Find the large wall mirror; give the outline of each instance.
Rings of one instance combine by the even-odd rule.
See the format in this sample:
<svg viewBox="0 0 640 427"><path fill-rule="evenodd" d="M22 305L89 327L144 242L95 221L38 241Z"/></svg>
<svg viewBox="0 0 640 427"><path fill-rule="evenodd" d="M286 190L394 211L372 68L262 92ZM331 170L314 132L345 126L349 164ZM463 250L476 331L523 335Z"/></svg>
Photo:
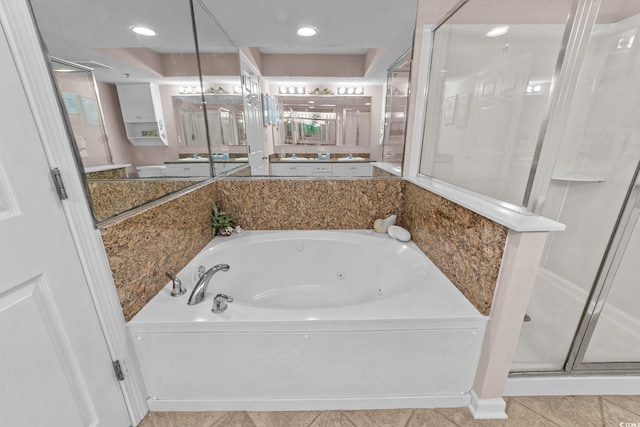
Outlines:
<svg viewBox="0 0 640 427"><path fill-rule="evenodd" d="M246 164L246 149L243 145L241 93L237 50L197 0L193 5L197 27L206 43L206 52L198 53L189 1L178 2L141 0L134 3L118 0L104 3L75 0L31 0L33 13L44 42L75 145L83 166L96 220L101 221L208 178L212 175L232 174ZM204 104L211 124L204 123ZM186 139L188 133L199 137Z"/></svg>
<svg viewBox="0 0 640 427"><path fill-rule="evenodd" d="M281 128L279 133L281 138L274 142L278 148L290 146L301 145L346 146L356 149L368 150L371 140L371 96L326 96L316 105L317 97L311 96L294 97L290 96L277 96L282 109L281 118L278 123Z"/></svg>
<svg viewBox="0 0 640 427"><path fill-rule="evenodd" d="M361 162L366 165L383 160L385 84L390 67L412 46L417 0L411 0L391 5L387 0L373 0L365 5L356 0L332 1L318 9L316 2L281 0L261 2L246 0L134 1L86 2L81 0L29 0L51 64L75 144L85 172L98 222L212 176L290 176L282 167L302 161L323 161L328 165L322 176L335 176L325 172L333 162ZM370 167L351 173L337 167L338 176L372 176ZM297 31L302 25L316 28L316 36L298 36ZM308 175L319 168L296 168L295 176Z"/></svg>

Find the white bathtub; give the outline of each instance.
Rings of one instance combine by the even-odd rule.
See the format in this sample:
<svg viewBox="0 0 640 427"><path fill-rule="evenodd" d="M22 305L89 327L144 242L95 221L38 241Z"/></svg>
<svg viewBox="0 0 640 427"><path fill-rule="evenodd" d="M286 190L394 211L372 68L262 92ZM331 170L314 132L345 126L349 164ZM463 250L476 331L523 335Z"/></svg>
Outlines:
<svg viewBox="0 0 640 427"><path fill-rule="evenodd" d="M479 356L486 320L412 242L404 243L370 231L247 231L227 238L218 237L203 249L178 275L189 291L181 297L170 297L170 283L142 309L129 323L149 395L150 410L284 410L467 406ZM200 265L209 268L218 263L229 263L230 271L216 273L211 280L205 300L196 306L186 305ZM223 314L211 313L213 298L219 292L235 298Z"/></svg>

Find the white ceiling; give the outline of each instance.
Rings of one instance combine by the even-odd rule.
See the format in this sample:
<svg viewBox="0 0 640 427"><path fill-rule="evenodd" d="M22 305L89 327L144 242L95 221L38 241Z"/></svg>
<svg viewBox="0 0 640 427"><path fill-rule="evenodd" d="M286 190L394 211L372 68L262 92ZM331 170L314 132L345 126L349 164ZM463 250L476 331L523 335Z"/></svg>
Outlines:
<svg viewBox="0 0 640 427"><path fill-rule="evenodd" d="M387 68L411 46L415 24L417 0L260 0L194 0L200 52L235 52L235 47L255 47L263 54L365 54L368 49L385 49L382 58L366 77L380 81L385 77ZM115 67L116 71L96 70L97 79L109 81L122 81L126 72L133 79L157 79L157 75L121 62L96 50L100 48L118 48L147 47L159 53L195 53L189 1L163 0L31 0L38 25L51 55L68 60L91 60ZM298 37L295 32L300 25L311 25L319 30L318 36L309 38ZM137 36L129 28L137 25L147 26L158 32L156 37ZM223 30L217 26L215 20L222 25Z"/></svg>

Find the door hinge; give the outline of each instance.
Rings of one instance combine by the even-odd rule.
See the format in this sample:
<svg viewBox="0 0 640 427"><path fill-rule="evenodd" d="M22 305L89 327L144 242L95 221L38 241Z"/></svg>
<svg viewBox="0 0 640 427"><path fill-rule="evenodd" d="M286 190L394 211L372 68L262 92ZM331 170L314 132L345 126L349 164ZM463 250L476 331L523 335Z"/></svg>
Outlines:
<svg viewBox="0 0 640 427"><path fill-rule="evenodd" d="M57 192L60 200L64 200L68 199L68 197L61 174L58 168L51 169L51 173L54 183Z"/></svg>
<svg viewBox="0 0 640 427"><path fill-rule="evenodd" d="M112 362L115 373L118 380L119 381L124 381L124 374L121 367L120 362L121 361L117 360L113 362Z"/></svg>

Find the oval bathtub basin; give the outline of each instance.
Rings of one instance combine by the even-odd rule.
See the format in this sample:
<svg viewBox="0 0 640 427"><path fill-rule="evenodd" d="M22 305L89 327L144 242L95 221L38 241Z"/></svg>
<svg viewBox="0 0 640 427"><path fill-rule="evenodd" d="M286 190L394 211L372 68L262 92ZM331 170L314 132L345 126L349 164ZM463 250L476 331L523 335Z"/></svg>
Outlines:
<svg viewBox="0 0 640 427"><path fill-rule="evenodd" d="M372 234L368 239L359 234L339 232L307 233L307 237L301 237L298 231L245 236L232 240L217 242L194 259L194 264L201 264L208 268L219 260L231 266L230 274L216 275L212 281L210 291L212 297L217 293L232 295L235 303L264 308L293 309L308 309L354 305L395 296L413 288L428 279L428 271L420 268L424 255L384 236L381 240Z"/></svg>

